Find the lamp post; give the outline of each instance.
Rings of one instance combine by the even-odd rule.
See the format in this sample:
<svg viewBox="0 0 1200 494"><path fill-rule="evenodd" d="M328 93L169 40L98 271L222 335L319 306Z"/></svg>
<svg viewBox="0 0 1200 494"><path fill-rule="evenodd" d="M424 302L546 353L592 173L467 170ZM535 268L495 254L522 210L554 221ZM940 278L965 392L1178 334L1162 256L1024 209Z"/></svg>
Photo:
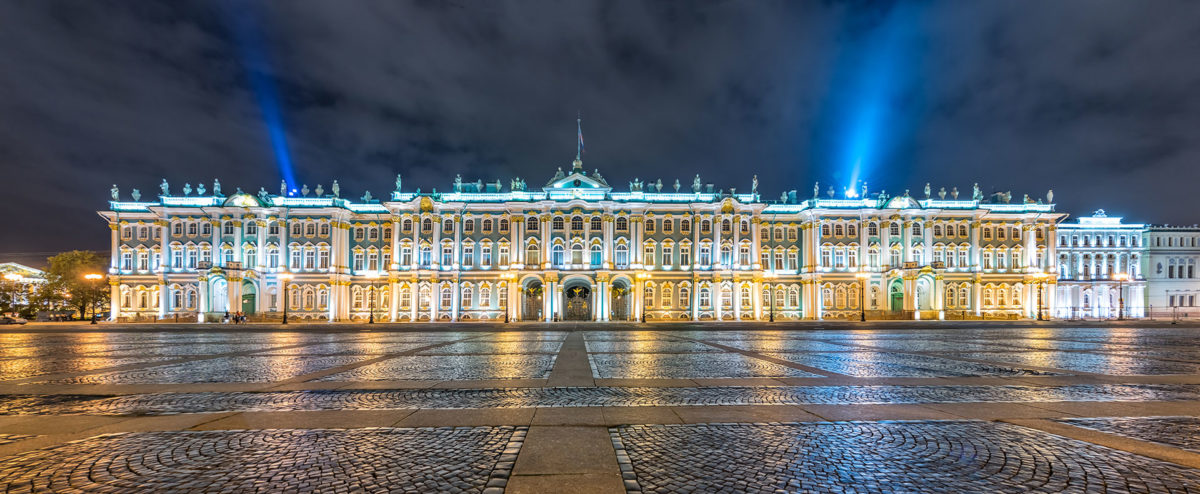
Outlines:
<svg viewBox="0 0 1200 494"><path fill-rule="evenodd" d="M368 324L374 324L375 301L376 297L375 290L375 281L380 276L378 271L371 271L364 274L364 277L369 280L368 295L370 297L369 306L369 315Z"/></svg>
<svg viewBox="0 0 1200 494"><path fill-rule="evenodd" d="M17 294L19 290L19 281L22 277L16 273L8 273L4 275L4 279L8 281L11 285L10 298L10 309L17 315L16 304Z"/></svg>
<svg viewBox="0 0 1200 494"><path fill-rule="evenodd" d="M1033 274L1035 281L1035 286L1037 286L1037 320L1040 321L1044 320L1043 317L1042 307L1043 303L1043 294L1045 287L1047 277L1048 278L1049 274L1043 271L1040 271Z"/></svg>
<svg viewBox="0 0 1200 494"><path fill-rule="evenodd" d="M282 293L283 299L283 319L282 324L288 324L288 311L289 289L288 282L293 279L293 274L285 272L279 274L278 277L283 287Z"/></svg>
<svg viewBox="0 0 1200 494"><path fill-rule="evenodd" d="M1118 320L1124 320L1124 302L1123 283L1131 278L1128 273L1118 273L1113 276L1114 279L1118 281L1119 306L1118 313Z"/></svg>
<svg viewBox="0 0 1200 494"><path fill-rule="evenodd" d="M774 287L768 282L769 304L769 322L774 322L775 300L774 292L775 293ZM768 271L763 274L764 277L770 280L774 280L777 276L774 271Z"/></svg>
<svg viewBox="0 0 1200 494"><path fill-rule="evenodd" d="M89 273L84 276L85 279L89 281L92 287L92 298L93 312L90 324L98 324L97 319L97 314L99 306L99 295L98 284L99 280L103 279L103 275L95 273Z"/></svg>
<svg viewBox="0 0 1200 494"><path fill-rule="evenodd" d="M860 283L860 298L859 302L860 308L860 322L865 322L865 286L871 276L870 272L861 271L855 274Z"/></svg>

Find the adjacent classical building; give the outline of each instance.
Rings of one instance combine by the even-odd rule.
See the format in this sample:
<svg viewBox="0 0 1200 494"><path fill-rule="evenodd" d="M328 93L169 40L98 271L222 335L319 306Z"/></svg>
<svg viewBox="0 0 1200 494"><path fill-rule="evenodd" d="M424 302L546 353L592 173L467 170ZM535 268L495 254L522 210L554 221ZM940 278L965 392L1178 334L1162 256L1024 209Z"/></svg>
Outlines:
<svg viewBox="0 0 1200 494"><path fill-rule="evenodd" d="M1196 317L1200 312L1200 278L1196 266L1200 258L1200 225L1185 226L1153 225L1145 231L1146 251L1142 268L1146 274L1148 290L1147 301L1151 314L1156 317Z"/></svg>
<svg viewBox="0 0 1200 494"><path fill-rule="evenodd" d="M1123 223L1121 217L1109 217L1102 209L1090 216L1080 217L1077 222L1058 224L1057 303L1053 312L1056 318L1091 318L1144 317L1146 281L1141 264L1145 251L1143 243L1144 224Z"/></svg>
<svg viewBox="0 0 1200 494"><path fill-rule="evenodd" d="M218 183L211 192L185 186L182 194L171 194L165 181L154 201L119 201L115 185L110 209L99 212L112 229L111 286L114 318L195 318L211 321L236 310L260 318L291 316L314 320L446 321L473 320L737 320L857 318L1031 318L1056 307L1056 224L1064 217L1050 204L1028 199L1010 204L1006 194L985 198L976 189L968 199L942 190L932 197L928 185L922 198L881 193L848 198L816 197L797 199L794 191L773 202L760 198L755 180L747 193L718 190L696 177L691 185L631 182L627 190L616 191L598 171L586 173L578 156L567 173L560 169L542 188L530 189L518 178L504 191L501 183L455 181L449 193L406 192L397 186L386 200L342 198L337 186L292 194L221 194Z"/></svg>

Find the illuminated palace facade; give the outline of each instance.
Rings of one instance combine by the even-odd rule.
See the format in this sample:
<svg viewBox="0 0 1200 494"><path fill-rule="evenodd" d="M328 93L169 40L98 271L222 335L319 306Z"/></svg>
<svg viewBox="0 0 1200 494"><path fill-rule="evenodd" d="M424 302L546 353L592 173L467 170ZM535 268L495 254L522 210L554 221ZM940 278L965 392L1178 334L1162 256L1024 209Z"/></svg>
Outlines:
<svg viewBox="0 0 1200 494"><path fill-rule="evenodd" d="M291 317L309 320L445 321L660 320L765 320L886 318L915 319L1034 318L1042 306L1048 317L1056 303L1056 225L1063 217L1051 204L1027 199L1011 204L1005 195L946 198L944 189L932 198L927 185L923 198L881 193L866 197L797 199L794 191L773 202L760 199L755 181L749 193L717 190L696 178L691 185L631 182L627 191L617 191L597 172L586 172L577 158L569 172L560 170L541 190L530 190L518 179L505 191L500 183L455 181L449 193L403 192L399 180L387 200L341 198L338 190L282 194L206 192L171 194L165 180L155 201L120 201L115 186L109 210L99 212L112 228L110 281L114 318L218 320L227 312L245 312L252 319L278 319L285 309Z"/></svg>

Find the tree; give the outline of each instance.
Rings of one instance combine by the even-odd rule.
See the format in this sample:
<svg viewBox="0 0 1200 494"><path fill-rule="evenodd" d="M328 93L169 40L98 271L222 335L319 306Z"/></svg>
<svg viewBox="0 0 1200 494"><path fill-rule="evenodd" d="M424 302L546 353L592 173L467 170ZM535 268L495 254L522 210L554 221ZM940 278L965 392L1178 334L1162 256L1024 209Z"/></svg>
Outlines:
<svg viewBox="0 0 1200 494"><path fill-rule="evenodd" d="M96 304L104 306L109 297L105 279L90 281L84 278L85 274L97 273L103 275L106 271L106 260L95 252L87 251L68 251L49 258L49 266L46 272L47 281L44 294L49 297L61 296L61 302L80 312L80 318L85 317L88 309Z"/></svg>

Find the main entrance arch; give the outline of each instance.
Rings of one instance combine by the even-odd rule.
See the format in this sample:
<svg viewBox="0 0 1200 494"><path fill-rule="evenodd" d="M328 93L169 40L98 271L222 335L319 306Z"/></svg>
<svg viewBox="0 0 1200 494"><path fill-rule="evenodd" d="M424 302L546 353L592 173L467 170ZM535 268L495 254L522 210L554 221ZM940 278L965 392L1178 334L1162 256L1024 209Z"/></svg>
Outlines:
<svg viewBox="0 0 1200 494"><path fill-rule="evenodd" d="M253 314L256 312L257 302L256 296L257 296L255 285L248 280L244 280L242 288L242 293L241 310L245 315Z"/></svg>
<svg viewBox="0 0 1200 494"><path fill-rule="evenodd" d="M630 309L631 295L632 288L628 280L624 278L617 278L612 282L611 291L611 300L610 321L625 321L629 320L631 311Z"/></svg>
<svg viewBox="0 0 1200 494"><path fill-rule="evenodd" d="M543 313L543 304L544 288L541 280L534 278L529 278L523 283L521 291L522 306L521 320L526 321L538 321L542 319Z"/></svg>
<svg viewBox="0 0 1200 494"><path fill-rule="evenodd" d="M585 321L589 321L593 319L592 303L593 296L591 285L582 280L572 280L565 283L563 291L564 302L564 320Z"/></svg>
<svg viewBox="0 0 1200 494"><path fill-rule="evenodd" d="M889 297L889 310L895 312L903 311L904 305L904 298L903 281L899 278L895 278L889 285L888 295Z"/></svg>

